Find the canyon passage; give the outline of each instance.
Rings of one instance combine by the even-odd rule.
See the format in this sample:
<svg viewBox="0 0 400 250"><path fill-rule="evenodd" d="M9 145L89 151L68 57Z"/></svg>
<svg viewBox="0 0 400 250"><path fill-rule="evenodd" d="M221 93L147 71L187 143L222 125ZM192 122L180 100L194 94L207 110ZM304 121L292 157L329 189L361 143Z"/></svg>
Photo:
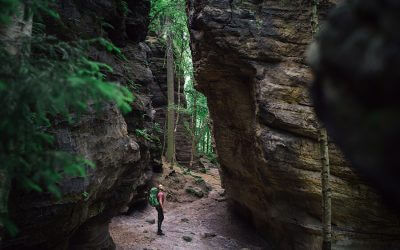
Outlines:
<svg viewBox="0 0 400 250"><path fill-rule="evenodd" d="M398 89L399 39L399 5L393 1L373 0L102 0L83 1L67 0L10 1L0 3L0 109L0 249L13 249L240 249L325 250L330 249L369 250L400 249L398 143L400 126ZM163 236L157 235L157 211L148 204L150 188L164 185L166 198Z"/></svg>

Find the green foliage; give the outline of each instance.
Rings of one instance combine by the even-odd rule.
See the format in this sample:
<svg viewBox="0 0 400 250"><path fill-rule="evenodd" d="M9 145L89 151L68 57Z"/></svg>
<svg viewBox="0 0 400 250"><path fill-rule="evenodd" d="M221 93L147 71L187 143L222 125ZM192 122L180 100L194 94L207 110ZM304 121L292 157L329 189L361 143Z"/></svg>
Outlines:
<svg viewBox="0 0 400 250"><path fill-rule="evenodd" d="M190 38L187 25L188 21L186 11L186 0L151 0L151 4L150 19L151 19L150 28L153 32L159 34L161 38L165 40L168 33L173 37L174 52L176 71L178 77L183 77L193 73L190 48L189 46Z"/></svg>
<svg viewBox="0 0 400 250"><path fill-rule="evenodd" d="M106 39L102 38L95 38L97 39L92 39L87 42L93 43L97 43L106 49L108 52L118 56L120 59L127 60L125 56L123 54L120 48L117 47L111 42Z"/></svg>
<svg viewBox="0 0 400 250"><path fill-rule="evenodd" d="M129 13L130 12L129 7L127 2L123 0L117 0L117 10L124 16L122 17L126 17Z"/></svg>
<svg viewBox="0 0 400 250"><path fill-rule="evenodd" d="M201 184L205 184L205 183L204 179L200 176L193 175L193 176L195 179L195 183L199 185Z"/></svg>
<svg viewBox="0 0 400 250"><path fill-rule="evenodd" d="M206 156L210 161L212 163L215 165L218 165L218 156L213 152L211 152L206 155Z"/></svg>
<svg viewBox="0 0 400 250"><path fill-rule="evenodd" d="M104 47L109 52L120 54L120 50L104 39L65 42L41 32L43 25L35 23L33 36L25 43L19 56L12 56L4 49L4 45L0 44L0 59L2 63L0 67L0 103L3 107L0 111L0 132L1 136L0 149L0 172L5 174L9 179L13 179L21 186L27 189L40 192L47 191L60 198L61 194L58 187L58 183L65 175L85 177L88 167L94 167L93 163L79 156L57 150L55 146L54 129L55 125L71 124L79 120L80 115L86 112L101 108L103 103L113 101L124 113L131 110L130 104L133 100L132 93L127 89L117 84L106 81L106 74L112 71L111 67L105 64L91 60L87 54L89 47L95 45ZM11 232L15 231L13 225L3 214L0 221ZM10 15L1 10L0 19Z"/></svg>
<svg viewBox="0 0 400 250"><path fill-rule="evenodd" d="M153 131L149 131L149 130L145 128L146 129L136 129L135 131L136 135L142 137L146 140L152 142L156 142L160 143L160 140L158 136L153 133Z"/></svg>
<svg viewBox="0 0 400 250"><path fill-rule="evenodd" d="M187 23L186 4L186 0L151 0L151 9L150 16L151 22L150 29L164 39L166 39L166 34L170 33L173 38L176 75L185 81L185 95L187 103L186 108L176 106L174 110L191 115L195 119L194 128L186 122L185 126L190 135L194 138L198 145L196 149L202 154L212 153L211 140L211 131L209 125L209 114L206 97L194 89L193 65L190 47L189 45L190 39Z"/></svg>
<svg viewBox="0 0 400 250"><path fill-rule="evenodd" d="M9 21L10 23L11 16L16 13L19 3L18 1L12 0L0 0L0 10L1 8L0 17L0 24L7 24Z"/></svg>
<svg viewBox="0 0 400 250"><path fill-rule="evenodd" d="M198 154L206 155L212 154L211 139L211 131L209 121L209 112L207 102L207 98L202 94L195 89L192 80L188 80L185 85L185 94L187 105L186 112L192 115L194 119L195 117L194 126L190 126L188 123L184 124L186 129L189 133L194 138L197 143L196 149Z"/></svg>
<svg viewBox="0 0 400 250"><path fill-rule="evenodd" d="M162 133L163 132L161 127L159 123L156 122L154 123L153 124L152 130L157 133Z"/></svg>
<svg viewBox="0 0 400 250"><path fill-rule="evenodd" d="M84 201L88 201L89 199L89 193L85 191L83 193L82 191L82 196L84 200Z"/></svg>

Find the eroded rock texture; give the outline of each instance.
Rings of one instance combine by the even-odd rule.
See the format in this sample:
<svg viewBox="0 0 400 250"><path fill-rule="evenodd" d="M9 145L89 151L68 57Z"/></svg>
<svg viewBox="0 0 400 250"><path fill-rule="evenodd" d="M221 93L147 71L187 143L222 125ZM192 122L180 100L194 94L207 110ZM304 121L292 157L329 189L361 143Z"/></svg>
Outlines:
<svg viewBox="0 0 400 250"><path fill-rule="evenodd" d="M214 132L224 186L234 206L273 241L277 249L321 249L321 196L319 146L317 140L317 119L307 91L308 84L312 79L310 71L304 60L305 51L311 40L311 5L306 1L212 0L189 0L190 25L197 86L208 98L209 107L214 124ZM398 215L384 206L376 192L355 174L334 145L329 143L332 179L333 249L400 249L400 231ZM335 1L321 1L321 19L332 6Z"/></svg>
<svg viewBox="0 0 400 250"><path fill-rule="evenodd" d="M59 200L46 193L27 193L14 186L10 192L9 205L12 220L18 225L20 232L16 238L2 240L0 249L115 249L114 244L108 232L109 220L123 208L144 198L144 191L152 174L151 167L153 163L150 159L160 157L158 147L135 133L136 129L150 128L152 121L152 105L146 89L153 82L153 75L147 64L147 53L150 49L143 42L147 34L148 16L150 2L146 0L134 1L127 1L130 10L126 15L121 12L120 5L121 1L106 0L90 1L78 1L62 0L57 4L63 24L46 20L47 32L67 40L92 38L103 36L122 46L127 60L123 60L117 56L106 52L104 48L94 46L90 48L90 58L109 64L114 68L113 73L108 76L110 80L117 81L131 89L137 98L133 106L133 111L125 116L112 104L105 104L101 110L91 111L85 115L76 124L71 125L64 121L57 121L53 129L58 147L66 151L82 155L96 164L96 169L87 168L88 178L66 178L59 185L64 196ZM108 31L104 26L105 21L116 27Z"/></svg>

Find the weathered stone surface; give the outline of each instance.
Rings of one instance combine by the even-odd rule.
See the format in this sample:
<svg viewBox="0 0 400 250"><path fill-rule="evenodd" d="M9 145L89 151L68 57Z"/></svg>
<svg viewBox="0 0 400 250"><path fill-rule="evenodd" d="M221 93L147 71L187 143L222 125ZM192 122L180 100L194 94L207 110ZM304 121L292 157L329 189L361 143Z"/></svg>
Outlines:
<svg viewBox="0 0 400 250"><path fill-rule="evenodd" d="M223 183L234 207L249 218L274 242L277 249L321 249L321 196L319 146L317 140L317 122L307 89L312 77L309 68L304 61L305 50L311 39L311 7L303 1L250 1L194 0L189 2L191 36L198 89L207 95L212 118ZM383 205L375 191L356 175L334 145L329 143L332 179L333 249L395 249L400 247L400 228L397 224L397 215ZM321 1L321 18L334 5L335 1Z"/></svg>
<svg viewBox="0 0 400 250"><path fill-rule="evenodd" d="M110 105L99 112L84 116L78 123L71 127L66 122L59 124L55 130L58 145L62 149L69 152L74 152L82 155L96 164L96 169L87 168L88 178L66 178L59 184L64 197L58 201L49 194L27 193L15 188L10 191L9 210L13 219L21 230L20 237L4 243L4 249L63 249L68 248L70 241L74 250L87 247L112 249L112 241L108 233L108 224L111 217L119 213L119 208L129 202L135 189L146 181L145 168L140 168L138 162L140 158L139 145L128 135L126 123L116 107ZM87 235L87 238L81 238L81 234Z"/></svg>
<svg viewBox="0 0 400 250"><path fill-rule="evenodd" d="M400 65L399 57L400 47L400 39L398 26L400 22L399 12L400 8L398 2L388 1L369 0L367 1L347 1L338 8L334 10L327 21L326 27L320 35L318 46L311 50L310 61L317 76L313 89L317 112L319 116L327 125L329 131L355 166L362 173L382 191L386 201L400 208L400 170L398 156L398 142L400 138L400 119L399 115L400 103L398 96L400 74L398 69Z"/></svg>
<svg viewBox="0 0 400 250"><path fill-rule="evenodd" d="M63 196L59 201L48 193L28 193L13 185L9 195L9 209L13 221L17 224L20 231L17 237L0 241L0 249L116 249L108 230L109 220L124 207L143 199L144 191L151 176L151 150L155 146L137 135L134 130L148 128L152 122L152 106L145 87L153 81L152 73L147 64L147 53L150 49L142 42L147 33L148 13L150 4L149 0L127 1L131 11L126 18L120 12L117 1L108 0L82 1L61 0L58 4L63 24L47 22L47 32L55 35L62 39L83 39L104 36L123 46L127 61L123 61L115 55L109 54L97 47L90 47L90 58L106 63L114 68L113 73L108 76L110 80L117 81L131 89L139 100L134 103L132 112L125 116L112 104L105 104L103 108L97 111L91 111L72 126L65 121L58 121L53 128L58 147L63 150L84 156L96 164L96 169L87 168L88 178L66 178L59 183ZM115 28L122 33L118 34L102 29L100 20L114 24L122 24ZM135 90L131 83L136 83L139 89Z"/></svg>

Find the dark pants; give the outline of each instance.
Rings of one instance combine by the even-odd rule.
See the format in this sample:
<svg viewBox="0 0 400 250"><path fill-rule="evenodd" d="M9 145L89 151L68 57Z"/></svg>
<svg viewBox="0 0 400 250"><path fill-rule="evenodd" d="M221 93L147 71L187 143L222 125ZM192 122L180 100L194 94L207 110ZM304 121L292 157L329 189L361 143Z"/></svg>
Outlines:
<svg viewBox="0 0 400 250"><path fill-rule="evenodd" d="M157 206L156 208L158 215L158 232L161 232L162 231L161 228L162 223L164 219L164 215L163 210L161 207L162 206Z"/></svg>

